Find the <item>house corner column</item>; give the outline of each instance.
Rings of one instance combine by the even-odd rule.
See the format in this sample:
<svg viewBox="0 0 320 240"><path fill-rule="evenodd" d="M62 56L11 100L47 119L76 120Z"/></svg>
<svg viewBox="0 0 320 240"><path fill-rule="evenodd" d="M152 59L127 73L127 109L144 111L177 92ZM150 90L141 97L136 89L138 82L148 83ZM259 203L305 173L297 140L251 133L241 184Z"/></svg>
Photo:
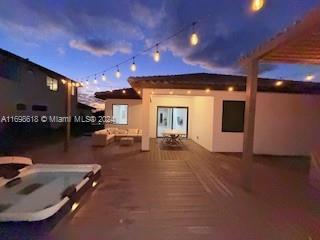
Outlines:
<svg viewBox="0 0 320 240"><path fill-rule="evenodd" d="M150 131L149 127L150 115L150 100L151 102L150 95L151 97L150 90L148 89L143 89L142 94L142 124L143 122L142 129L142 135L141 150L144 151L149 151L150 149Z"/></svg>
<svg viewBox="0 0 320 240"><path fill-rule="evenodd" d="M245 116L244 129L244 139L243 143L242 164L242 184L245 189L250 191L252 187L253 167L253 159L254 137L255 119L256 105L256 101L258 81L258 71L259 63L257 59L254 59L249 62L247 66L247 71L246 94Z"/></svg>

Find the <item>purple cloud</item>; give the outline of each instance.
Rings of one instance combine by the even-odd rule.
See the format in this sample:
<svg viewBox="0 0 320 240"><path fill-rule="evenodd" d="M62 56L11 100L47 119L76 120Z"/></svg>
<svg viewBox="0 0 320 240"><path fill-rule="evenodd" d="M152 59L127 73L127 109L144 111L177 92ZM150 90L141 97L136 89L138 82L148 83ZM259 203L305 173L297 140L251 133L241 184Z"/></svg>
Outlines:
<svg viewBox="0 0 320 240"><path fill-rule="evenodd" d="M78 40L70 40L69 45L72 48L77 49L83 51L85 51L97 56L111 56L118 52L126 54L130 54L132 51L132 45L129 43L125 41L119 41L115 42L110 40L97 39L93 38L88 38L90 39Z"/></svg>

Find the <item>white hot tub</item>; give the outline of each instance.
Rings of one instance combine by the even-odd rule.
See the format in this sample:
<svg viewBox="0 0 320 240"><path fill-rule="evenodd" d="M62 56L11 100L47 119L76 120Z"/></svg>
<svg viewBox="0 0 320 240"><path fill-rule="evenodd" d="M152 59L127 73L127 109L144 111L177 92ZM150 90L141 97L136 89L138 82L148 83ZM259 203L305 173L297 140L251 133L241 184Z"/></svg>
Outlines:
<svg viewBox="0 0 320 240"><path fill-rule="evenodd" d="M67 165L43 164L35 164L23 168L19 170L19 174L10 179L0 178L0 222L41 221L49 218L57 213L65 207L75 207L76 203L82 194L90 187L95 186L100 175L101 166L96 164Z"/></svg>

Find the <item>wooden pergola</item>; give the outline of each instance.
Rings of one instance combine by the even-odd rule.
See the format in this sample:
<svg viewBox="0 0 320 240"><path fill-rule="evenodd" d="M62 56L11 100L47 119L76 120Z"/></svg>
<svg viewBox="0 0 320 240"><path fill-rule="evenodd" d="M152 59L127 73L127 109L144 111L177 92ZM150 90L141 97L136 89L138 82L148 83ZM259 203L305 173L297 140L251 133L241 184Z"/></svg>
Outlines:
<svg viewBox="0 0 320 240"><path fill-rule="evenodd" d="M242 168L243 184L244 188L250 190L252 181L253 165L254 130L255 122L255 114L257 90L257 83L259 68L259 63L281 63L304 64L320 64L320 6L319 6L308 13L303 20L295 22L294 24L272 38L264 44L259 47L246 56L240 59L241 65L246 68L247 72L246 97L245 120L244 135L243 152L242 156L243 160L243 170Z"/></svg>

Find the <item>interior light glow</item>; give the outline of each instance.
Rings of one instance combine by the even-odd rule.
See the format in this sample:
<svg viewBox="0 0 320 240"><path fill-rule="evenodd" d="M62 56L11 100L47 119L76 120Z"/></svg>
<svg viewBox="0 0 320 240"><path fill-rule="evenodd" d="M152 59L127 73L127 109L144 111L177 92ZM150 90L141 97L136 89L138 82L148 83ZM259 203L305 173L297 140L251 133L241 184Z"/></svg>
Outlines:
<svg viewBox="0 0 320 240"><path fill-rule="evenodd" d="M210 89L208 87L205 91L207 92L205 93L209 93L210 91Z"/></svg>
<svg viewBox="0 0 320 240"><path fill-rule="evenodd" d="M275 84L275 86L279 86L278 87L283 85L283 81L277 81Z"/></svg>
<svg viewBox="0 0 320 240"><path fill-rule="evenodd" d="M228 91L230 92L234 91L234 87L233 86L229 86L231 87L228 87Z"/></svg>

